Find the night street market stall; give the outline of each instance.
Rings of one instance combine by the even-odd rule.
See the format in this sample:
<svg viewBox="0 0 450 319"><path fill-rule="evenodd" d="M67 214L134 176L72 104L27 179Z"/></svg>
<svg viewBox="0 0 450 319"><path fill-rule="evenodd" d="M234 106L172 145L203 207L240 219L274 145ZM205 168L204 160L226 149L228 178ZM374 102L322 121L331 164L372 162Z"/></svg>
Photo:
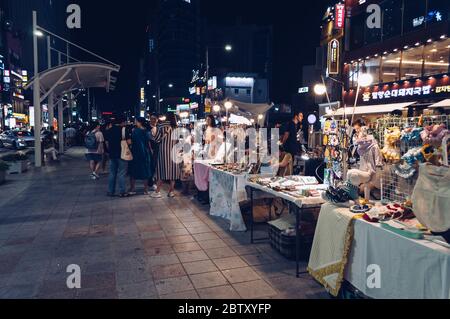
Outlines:
<svg viewBox="0 0 450 319"><path fill-rule="evenodd" d="M367 129L363 122L358 121L354 123L356 134L351 142L345 133L348 124L329 118L324 131L327 161L327 183L329 187L323 197L328 203L322 206L316 230L308 271L318 281L334 296L338 296L345 281L367 298L450 298L450 247L449 243L450 215L450 170L448 163L450 117L444 115L415 117L386 117L378 120L373 131ZM357 146L352 155L359 156L359 163L348 167L345 158L350 146ZM362 200L359 195L364 194Z"/></svg>

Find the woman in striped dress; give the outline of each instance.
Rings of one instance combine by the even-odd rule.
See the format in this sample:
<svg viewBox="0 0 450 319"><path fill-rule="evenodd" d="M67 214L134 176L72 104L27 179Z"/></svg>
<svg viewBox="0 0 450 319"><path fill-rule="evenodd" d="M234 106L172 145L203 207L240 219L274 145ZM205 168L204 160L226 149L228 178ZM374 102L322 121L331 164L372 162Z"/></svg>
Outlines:
<svg viewBox="0 0 450 319"><path fill-rule="evenodd" d="M161 198L161 187L164 181L170 181L170 187L168 195L170 198L175 196L174 190L176 181L181 179L181 165L176 163L175 159L173 159L172 153L176 144L178 143L178 139L174 141L172 137L177 127L177 122L175 114L172 113L167 116L167 122L161 124L158 128L154 128L151 133L153 142L154 140L159 146L156 169L157 189L152 195L153 198Z"/></svg>

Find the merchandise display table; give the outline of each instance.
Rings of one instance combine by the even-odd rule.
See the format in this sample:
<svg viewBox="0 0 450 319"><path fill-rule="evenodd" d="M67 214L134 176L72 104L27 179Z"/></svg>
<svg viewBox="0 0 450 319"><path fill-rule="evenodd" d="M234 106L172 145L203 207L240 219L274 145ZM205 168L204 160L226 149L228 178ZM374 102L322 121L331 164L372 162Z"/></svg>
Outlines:
<svg viewBox="0 0 450 319"><path fill-rule="evenodd" d="M251 181L247 181L246 186L249 191L252 206L251 219L251 243L255 242L253 231L254 222L253 209L253 201L259 196L265 198L281 198L285 200L289 203L289 212L296 215L296 276L299 277L300 273L299 267L300 257L299 251L300 243L300 238L299 234L300 222L305 209L309 209L320 208L324 201L321 197L296 197L280 191L277 191L267 186L264 186ZM315 189L320 190L325 189L325 185L309 185L307 189Z"/></svg>
<svg viewBox="0 0 450 319"><path fill-rule="evenodd" d="M333 295L337 296L344 279L367 297L378 299L450 299L450 249L427 240L416 240L407 238L383 228L380 224L368 222L351 213L348 208L339 208L330 204L324 204L322 208L318 223L309 265L309 272L330 291Z"/></svg>
<svg viewBox="0 0 450 319"><path fill-rule="evenodd" d="M210 215L223 218L230 222L230 231L247 231L247 229L242 215L239 203L248 199L245 189L245 185L247 174L235 174L210 167L209 174L210 196Z"/></svg>
<svg viewBox="0 0 450 319"><path fill-rule="evenodd" d="M387 299L450 299L450 249L444 247L427 240L413 240L394 233L383 228L378 224L374 224L361 220L356 220L354 227L354 238L346 272L344 278L351 284L365 295L372 298ZM367 284L369 274L368 270L374 264L381 272L380 288L370 289Z"/></svg>

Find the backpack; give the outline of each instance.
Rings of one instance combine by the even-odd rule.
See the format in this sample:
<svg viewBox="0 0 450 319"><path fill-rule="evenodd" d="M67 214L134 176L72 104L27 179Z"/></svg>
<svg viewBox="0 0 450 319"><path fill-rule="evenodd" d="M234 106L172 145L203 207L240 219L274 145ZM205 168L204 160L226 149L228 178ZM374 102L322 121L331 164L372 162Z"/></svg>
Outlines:
<svg viewBox="0 0 450 319"><path fill-rule="evenodd" d="M88 150L97 150L99 145L97 140L96 133L93 131L88 133L87 134L85 138L85 145Z"/></svg>

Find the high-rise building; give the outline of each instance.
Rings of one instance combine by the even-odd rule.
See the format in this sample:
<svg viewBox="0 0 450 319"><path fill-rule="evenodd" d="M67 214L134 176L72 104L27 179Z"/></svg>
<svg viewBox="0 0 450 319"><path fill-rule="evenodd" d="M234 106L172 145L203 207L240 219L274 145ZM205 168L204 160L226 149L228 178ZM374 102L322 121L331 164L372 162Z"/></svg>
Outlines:
<svg viewBox="0 0 450 319"><path fill-rule="evenodd" d="M148 89L146 95L150 96L149 103L153 110L163 112L176 109L177 103L189 95L189 88L191 83L193 70L199 69L201 56L200 55L201 48L200 29L199 0L159 0L148 33L148 43L144 67L145 73L152 77L143 81Z"/></svg>
<svg viewBox="0 0 450 319"><path fill-rule="evenodd" d="M67 0L0 0L0 92L1 98L0 102L1 108L2 125L14 126L24 126L28 123L26 96L22 86L34 75L32 25L32 11L37 11L39 25L64 37L68 36L68 30L65 24ZM39 72L48 68L47 50L46 39L39 39ZM62 44L52 38L52 46L64 52L65 48L58 47ZM56 54L52 52L52 65L57 64Z"/></svg>

